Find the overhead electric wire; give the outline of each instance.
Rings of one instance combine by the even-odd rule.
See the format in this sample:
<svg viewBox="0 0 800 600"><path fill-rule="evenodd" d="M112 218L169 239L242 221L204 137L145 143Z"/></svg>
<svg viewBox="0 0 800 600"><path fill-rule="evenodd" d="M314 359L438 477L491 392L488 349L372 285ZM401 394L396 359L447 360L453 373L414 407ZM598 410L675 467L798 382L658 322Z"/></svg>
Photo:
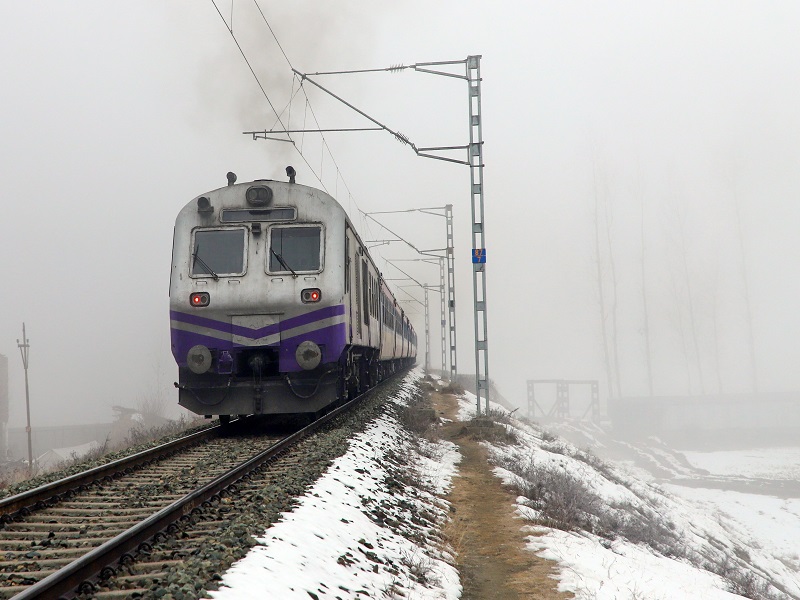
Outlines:
<svg viewBox="0 0 800 600"><path fill-rule="evenodd" d="M283 123L282 116L288 110L291 114L291 105L297 95L301 90L306 100L306 110L310 109L317 127L321 129L301 79L297 92L293 92L286 107L279 113L275 107L262 83L233 31L232 20L230 26L225 19L215 0L210 0L224 24L268 104L276 117L276 121L271 128L272 130L278 123L284 133L311 172L325 191L331 193L322 179L322 164L319 175L312 166L303 151L292 138L288 127ZM321 150L321 162L324 161L324 152L327 151L336 169L337 175L342 181L349 194L349 201L355 204L358 212L362 212L343 176L325 136L321 134L323 144ZM287 63L294 72L292 64L259 4L257 0L253 0L255 5L280 51ZM294 82L291 87L294 91Z"/></svg>
<svg viewBox="0 0 800 600"><path fill-rule="evenodd" d="M335 169L336 184L334 193L338 196L338 182L340 178L348 197L348 213L354 218L357 214L360 218L359 228L372 235L372 228L367 218L368 214L360 208L334 156L304 85L304 79L294 67L292 63L260 5L258 0L252 0L269 32L293 74L292 90L289 100L279 113L268 95L265 88L247 57L233 30L233 2L231 9L232 16L230 26L226 21L215 1L211 1L237 47L258 86L276 117L276 121L272 124L271 131L278 124L287 138L310 171L325 191L331 193L323 180L324 155L326 151ZM284 114L288 112L287 118L291 119L291 108L297 96L301 91L305 100L303 120L303 130L305 130L307 118L309 111L322 139L319 175L312 166L304 151L305 131L302 135L299 146L292 136L293 131L283 121ZM300 82L295 90L294 77ZM380 226L385 228L382 224L375 221ZM389 70L397 70L396 66ZM355 212L352 210L355 204Z"/></svg>

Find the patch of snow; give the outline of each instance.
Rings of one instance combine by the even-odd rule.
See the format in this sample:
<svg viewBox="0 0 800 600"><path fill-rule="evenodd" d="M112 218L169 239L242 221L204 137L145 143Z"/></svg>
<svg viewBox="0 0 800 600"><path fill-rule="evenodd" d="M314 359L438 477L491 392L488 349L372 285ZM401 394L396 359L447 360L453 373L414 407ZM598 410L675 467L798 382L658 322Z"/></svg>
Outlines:
<svg viewBox="0 0 800 600"><path fill-rule="evenodd" d="M406 599L422 598L454 600L460 597L461 587L457 571L447 550L431 542L421 547L417 540L435 531L447 517L449 506L435 494L443 494L449 487L460 457L454 445L446 442L428 443L423 455L416 452L398 423L392 416L383 416L371 423L364 432L354 437L347 453L336 460L301 500L300 504L256 540L260 543L223 575L221 589L208 594L218 600L278 598L307 600L311 597L322 598L384 597L400 591ZM410 456L410 464L416 465L418 478L426 483L427 491L403 485L401 490L387 488L393 456ZM403 394L410 394L420 373L414 372L404 381ZM376 516L378 507L387 522L391 519L400 525L391 529ZM424 514L435 515L435 522L425 522Z"/></svg>
<svg viewBox="0 0 800 600"><path fill-rule="evenodd" d="M761 448L746 450L707 452L696 452L684 451L683 453L693 466L707 471L714 475L732 477L741 477L773 479L800 480L800 447L787 447L785 448Z"/></svg>
<svg viewBox="0 0 800 600"><path fill-rule="evenodd" d="M732 598L751 582L777 597L778 591L766 582L779 586L794 598L800 598L797 541L800 537L800 502L761 497L754 506L746 494L717 490L664 488L655 484L652 470L644 479L638 476L650 468L672 477L699 477L700 460L692 456L689 461L654 439L651 447L628 445L627 449L614 442L623 455L634 457L621 468L604 462L564 440L556 439L534 426L512 421L518 445L486 445L498 477L508 486L525 482L519 478L527 466L534 473L560 473L580 483L599 508L585 519L599 527L604 538L587 531L535 527L528 546L542 557L558 561L559 590L572 592L579 599L645 598L649 599ZM517 514L530 522L547 522L546 508L540 500L518 497ZM466 394L461 407L461 415L474 416L474 395ZM634 532L619 525L632 520L640 530ZM753 519L754 511L761 511L761 519ZM592 437L602 439L598 432L590 432ZM708 460L702 467L711 470Z"/></svg>
<svg viewBox="0 0 800 600"><path fill-rule="evenodd" d="M538 527L528 541L528 547L542 557L559 562L559 591L574 592L576 600L612 600L644 598L655 600L684 600L690 598L707 600L743 598L724 590L724 581L717 576L680 561L656 554L645 547L634 545L618 540L611 542L590 534L569 532Z"/></svg>

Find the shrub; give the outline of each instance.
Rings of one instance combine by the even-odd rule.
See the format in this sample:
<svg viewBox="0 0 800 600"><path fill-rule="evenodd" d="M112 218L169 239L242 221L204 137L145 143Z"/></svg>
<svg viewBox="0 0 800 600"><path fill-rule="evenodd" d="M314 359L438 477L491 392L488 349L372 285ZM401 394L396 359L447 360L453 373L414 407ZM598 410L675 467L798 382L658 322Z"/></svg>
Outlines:
<svg viewBox="0 0 800 600"><path fill-rule="evenodd" d="M445 386L441 389L441 393L446 394L451 394L457 396L463 396L465 392L464 387L454 381L451 381Z"/></svg>
<svg viewBox="0 0 800 600"><path fill-rule="evenodd" d="M518 439L514 429L503 422L497 422L490 411L489 415L476 417L467 422L466 431L471 435L473 439L487 441L491 443L509 445L514 445L518 443Z"/></svg>

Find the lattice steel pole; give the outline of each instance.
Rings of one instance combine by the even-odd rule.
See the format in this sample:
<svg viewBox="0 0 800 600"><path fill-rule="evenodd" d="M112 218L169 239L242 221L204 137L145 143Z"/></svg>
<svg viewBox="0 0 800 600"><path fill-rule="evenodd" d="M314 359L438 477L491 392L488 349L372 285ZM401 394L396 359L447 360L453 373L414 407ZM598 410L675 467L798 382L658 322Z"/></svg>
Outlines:
<svg viewBox="0 0 800 600"><path fill-rule="evenodd" d="M449 351L450 357L450 380L454 382L457 377L457 358L456 343L457 337L455 303L455 262L454 245L453 222L453 204L447 204L445 208L447 243L446 251L447 269L447 281L449 332L448 336L450 347Z"/></svg>
<svg viewBox="0 0 800 600"><path fill-rule="evenodd" d="M441 368L443 378L446 374L447 370L447 361L446 357L447 353L446 346L446 316L445 281L445 263L446 257L439 257L440 283L440 308L441 338Z"/></svg>
<svg viewBox="0 0 800 600"><path fill-rule="evenodd" d="M480 414L481 396L485 397L485 413L489 412L489 401L488 334L486 288L486 253L484 207L483 171L481 99L480 55L467 57L466 70L468 85L470 120L470 141L468 150L471 181L472 217L472 244L475 344L477 413Z"/></svg>
<svg viewBox="0 0 800 600"><path fill-rule="evenodd" d="M429 308L429 301L428 288L425 286L424 291L425 325L425 337L426 341L425 354L425 369L426 375L430 370L430 331Z"/></svg>

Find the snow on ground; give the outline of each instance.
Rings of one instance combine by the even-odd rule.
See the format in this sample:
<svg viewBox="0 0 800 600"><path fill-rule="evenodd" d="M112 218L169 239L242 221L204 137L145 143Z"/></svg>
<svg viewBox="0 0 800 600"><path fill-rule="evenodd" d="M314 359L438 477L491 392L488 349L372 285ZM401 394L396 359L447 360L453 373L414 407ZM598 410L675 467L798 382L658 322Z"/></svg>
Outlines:
<svg viewBox="0 0 800 600"><path fill-rule="evenodd" d="M642 479L632 475L630 469L618 469L537 428L511 419L506 428L516 433L518 445L488 446L497 475L507 484L525 490L528 497L518 497L519 516L540 523L553 523L547 507L559 485L565 488L558 500L583 524L568 531L549 527L532 526L528 547L539 555L559 562L559 590L573 592L578 600L634 598L638 599L733 598L737 593L766 598L791 597L800 599L800 578L796 546L800 536L800 504L764 496L760 497L755 520L751 495L718 490L681 488L680 494L666 491L652 482L652 477ZM467 392L461 402L460 419L468 419L475 415L475 396ZM529 484L547 480L547 490ZM506 412L501 406L491 405L492 410ZM668 462L678 464L670 454Z"/></svg>
<svg viewBox="0 0 800 600"><path fill-rule="evenodd" d="M723 514L730 527L736 527L741 537L746 540L748 547L767 550L797 574L800 574L800 499L781 499L773 496L742 493L734 491L702 488L690 488L674 485L664 485L667 490L688 500L708 511L716 510Z"/></svg>
<svg viewBox="0 0 800 600"><path fill-rule="evenodd" d="M744 450L705 452L682 452L694 467L706 470L715 475L722 476L773 479L800 480L800 447L786 447L782 448L759 448Z"/></svg>
<svg viewBox="0 0 800 600"><path fill-rule="evenodd" d="M800 498L786 494L779 497L770 494L744 493L738 491L703 488L701 483L699 488L665 484L665 488L674 493L710 510L718 510L747 538L751 547L770 549L776 557L800 574ZM708 471L717 482L721 478L727 478L733 482L751 479L761 479L775 482L786 481L796 482L800 477L800 448L791 447L787 448L762 448L708 452L682 452L694 467Z"/></svg>
<svg viewBox="0 0 800 600"><path fill-rule="evenodd" d="M496 473L507 485L521 484L521 473L551 474L581 483L574 489L583 495L584 527L568 530L541 526L549 517L543 501L520 496L516 502L521 526L530 532L528 548L542 557L557 561L557 588L574 593L577 600L614 600L721 599L741 597L737 593L766 598L800 598L800 559L797 548L800 537L800 500L668 484L656 485L654 476L638 477L646 469L617 468L534 426L511 420L505 427L517 435L518 445L489 446ZM209 595L218 600L273 597L285 599L383 597L459 599L462 590L450 554L435 541L434 531L447 517L447 505L435 495L446 492L460 460L454 445L423 443L420 454L392 416L382 416L353 440L349 451L335 462L292 511L258 538L259 544L223 576L221 589ZM780 453L785 467L779 473L762 465L770 453L687 453L688 461L654 441L652 449L635 447L636 464L652 464L678 477L693 476L700 468L717 475L795 477L796 456ZM408 468L398 463L419 464L415 477L425 482L425 491L406 485L397 486L397 469ZM458 418L467 421L475 415L475 395L464 393ZM416 371L403 383L403 396L411 395L420 376ZM588 443L603 443L600 431L588 434ZM770 583L785 590L783 596ZM506 412L494 404L491 409Z"/></svg>
<svg viewBox="0 0 800 600"><path fill-rule="evenodd" d="M283 599L368 598L393 597L456 600L461 592L458 574L447 551L434 544L427 536L447 518L448 506L435 494L442 494L448 489L460 457L454 445L448 443L428 444L423 455L417 452L394 417L387 415L378 419L352 440L349 452L336 460L301 500L298 506L265 532L248 554L223 575L221 590L208 593L216 600L279 598ZM393 470L397 456L408 457L417 470L415 477L426 484L427 491L398 483ZM403 403L414 391L420 372L414 371L405 380L397 402Z"/></svg>
<svg viewBox="0 0 800 600"><path fill-rule="evenodd" d="M742 597L724 590L724 582L717 576L684 563L657 555L642 546L619 541L609 542L590 534L568 532L541 527L533 529L545 535L530 538L528 547L542 557L557 561L561 566L559 590L574 592L577 599L590 598L594 600L653 599L729 599Z"/></svg>

